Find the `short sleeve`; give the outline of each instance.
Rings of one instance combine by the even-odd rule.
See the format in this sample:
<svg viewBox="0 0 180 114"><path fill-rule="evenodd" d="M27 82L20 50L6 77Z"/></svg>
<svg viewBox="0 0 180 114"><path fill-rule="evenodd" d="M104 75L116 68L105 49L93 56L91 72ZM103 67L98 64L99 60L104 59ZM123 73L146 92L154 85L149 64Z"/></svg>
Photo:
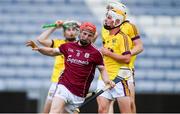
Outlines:
<svg viewBox="0 0 180 114"><path fill-rule="evenodd" d="M98 52L99 53L95 54L95 58L94 58L97 65L103 65L104 67L104 63L102 54L98 51Z"/></svg>
<svg viewBox="0 0 180 114"><path fill-rule="evenodd" d="M137 28L134 24L130 23L129 24L130 28L129 26L129 37L130 37L132 41L140 38L139 32Z"/></svg>
<svg viewBox="0 0 180 114"><path fill-rule="evenodd" d="M59 46L59 51L64 55L66 55L67 54L66 49L67 51L66 46L67 45L63 44Z"/></svg>
<svg viewBox="0 0 180 114"><path fill-rule="evenodd" d="M121 52L123 52L122 55L131 54L130 52L130 48L132 44L130 43L132 42L128 36L129 35L123 34L122 33L123 41L121 43Z"/></svg>

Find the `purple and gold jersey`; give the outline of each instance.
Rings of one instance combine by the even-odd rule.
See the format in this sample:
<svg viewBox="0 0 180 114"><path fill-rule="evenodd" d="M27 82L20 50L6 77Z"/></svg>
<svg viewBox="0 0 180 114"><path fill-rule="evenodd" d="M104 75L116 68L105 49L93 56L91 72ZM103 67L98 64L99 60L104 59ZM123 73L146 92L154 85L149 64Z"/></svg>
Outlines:
<svg viewBox="0 0 180 114"><path fill-rule="evenodd" d="M124 21L121 25L120 28L123 33L129 36L129 38L133 41L140 38L140 36L136 26L128 21ZM109 36L109 31L107 30L103 27L101 33L103 39L104 41L104 37L105 39L108 34ZM132 59L130 63L130 67L133 68L134 68L134 63L136 59L136 55L132 56ZM132 42L132 50L134 46L134 45Z"/></svg>
<svg viewBox="0 0 180 114"><path fill-rule="evenodd" d="M123 32L128 35L131 39L133 41L140 38L139 31L138 31L136 26L128 21L125 21L121 24L120 28L122 31ZM131 68L134 68L134 64L136 59L136 55L133 55L132 57L132 61L130 63ZM132 48L134 48L134 43L132 43Z"/></svg>
<svg viewBox="0 0 180 114"><path fill-rule="evenodd" d="M124 34L123 32L119 31L117 34L113 35L109 35L109 33L103 37L102 36L103 40L103 47L110 50L112 52L116 54L122 55L129 54L130 54L130 50L132 49L132 42L130 38L129 39L128 35ZM130 64L124 63L120 63L108 56L104 56L104 62L106 69L108 73L109 78L112 80L116 77L118 73L120 68L125 67L130 68ZM131 59L132 61L132 58Z"/></svg>

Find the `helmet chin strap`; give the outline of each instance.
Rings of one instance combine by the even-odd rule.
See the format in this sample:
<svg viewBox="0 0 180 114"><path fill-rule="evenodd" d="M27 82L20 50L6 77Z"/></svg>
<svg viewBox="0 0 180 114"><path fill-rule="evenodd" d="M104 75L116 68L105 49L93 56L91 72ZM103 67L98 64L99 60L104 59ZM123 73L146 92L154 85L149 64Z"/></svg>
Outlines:
<svg viewBox="0 0 180 114"><path fill-rule="evenodd" d="M117 28L121 25L115 26L117 27L113 26L115 27L109 27L111 26L104 25L104 28L107 30L111 30L115 28Z"/></svg>

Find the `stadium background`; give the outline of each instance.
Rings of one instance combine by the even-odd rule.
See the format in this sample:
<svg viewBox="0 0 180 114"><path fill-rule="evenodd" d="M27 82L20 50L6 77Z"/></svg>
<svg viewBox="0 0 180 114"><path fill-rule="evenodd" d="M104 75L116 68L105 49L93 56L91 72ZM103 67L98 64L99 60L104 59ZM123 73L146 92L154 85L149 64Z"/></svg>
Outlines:
<svg viewBox="0 0 180 114"><path fill-rule="evenodd" d="M99 32L102 25L102 20L104 16L105 6L106 0L0 0L0 69L0 112L41 112L50 82L50 77L53 66L53 58L41 55L41 54L33 52L30 48L25 47L25 41L29 39L35 39L43 30L41 25L52 23L59 19L73 19L81 21L90 21L96 24ZM128 17L131 21L137 25L141 34L141 37L144 43L144 52L138 56L136 63L136 91L137 95L136 100L137 108L137 112L180 112L179 105L180 107L180 39L180 0L121 0L129 8ZM96 102L94 101L85 108L83 112L95 112L97 107L95 107ZM59 37L63 34L59 30L54 33L52 37ZM102 46L100 36L95 43L98 47ZM115 109L117 112L117 107ZM96 75L98 75L97 71Z"/></svg>

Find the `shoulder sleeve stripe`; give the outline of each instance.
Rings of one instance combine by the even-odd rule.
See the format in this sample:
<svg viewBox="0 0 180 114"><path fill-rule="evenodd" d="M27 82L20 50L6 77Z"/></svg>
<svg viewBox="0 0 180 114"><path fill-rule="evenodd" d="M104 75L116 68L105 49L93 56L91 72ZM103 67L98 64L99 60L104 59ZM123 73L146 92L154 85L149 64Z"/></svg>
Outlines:
<svg viewBox="0 0 180 114"><path fill-rule="evenodd" d="M133 41L137 39L141 39L140 38L139 34L138 36L136 36L130 39Z"/></svg>
<svg viewBox="0 0 180 114"><path fill-rule="evenodd" d="M130 49L129 48L128 37L122 32L120 33L122 34L124 41L125 51L129 51Z"/></svg>
<svg viewBox="0 0 180 114"><path fill-rule="evenodd" d="M134 26L136 25L132 25L134 24L129 23L131 26L136 37L138 34L138 32L136 27Z"/></svg>

